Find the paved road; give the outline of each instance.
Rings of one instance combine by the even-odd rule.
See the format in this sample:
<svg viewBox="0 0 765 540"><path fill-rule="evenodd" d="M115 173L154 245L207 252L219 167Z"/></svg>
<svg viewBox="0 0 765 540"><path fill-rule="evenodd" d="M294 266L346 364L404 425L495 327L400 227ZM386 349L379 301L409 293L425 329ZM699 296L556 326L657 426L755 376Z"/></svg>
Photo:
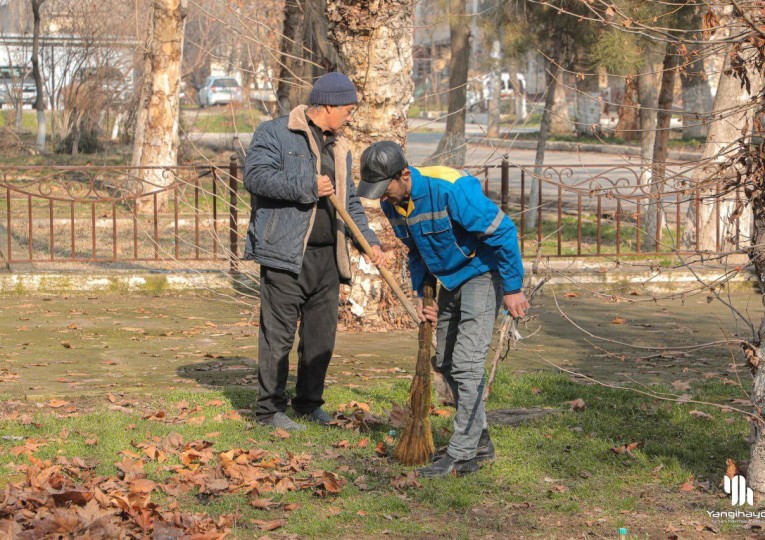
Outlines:
<svg viewBox="0 0 765 540"><path fill-rule="evenodd" d="M495 150L491 146L470 144L467 151L466 164L477 165L498 164L501 160L503 153L507 153L510 162L524 165L533 164L534 158L534 150L513 150L501 149ZM602 164L613 165L634 164L638 162L637 158L633 156L619 156L610 154L566 152L553 152L549 151L544 162L551 165L566 164ZM410 132L407 141L407 155L412 163L419 163L425 160L430 154L434 152L442 135L442 130L431 132ZM189 138L196 144L203 144L217 147L223 150L232 148L236 137L241 145L246 148L249 143L251 134L215 133L190 133Z"/></svg>
<svg viewBox="0 0 765 540"><path fill-rule="evenodd" d="M588 196L591 190L608 189L615 184L633 186L637 185L639 157L592 152L547 151L545 158L545 167L556 167L546 176L553 182L577 187L582 194L582 211L594 214L597 210L597 198ZM527 149L494 148L487 144L468 144L464 167L483 180L486 174L482 168L488 166L489 189L498 197L501 180L499 165L504 154L510 163L509 187L510 201L520 201L522 173L526 180L525 190L527 194L530 186L530 175L529 166L533 166L536 151ZM423 131L423 121L415 121L412 126L421 130L409 132L407 143L407 156L411 164L420 164L435 151L445 126L443 122L431 123L430 126L441 128L433 131ZM206 134L191 134L193 142L215 145L222 149L230 148L235 134ZM543 183L543 205L554 212L557 205L557 187L552 183ZM579 203L577 193L563 191L564 211L578 211ZM613 212L617 205L616 200L603 196L601 200L601 210ZM622 201L626 212L634 212L636 208L634 202ZM239 140L245 148L249 142L250 134L239 134ZM633 189L621 187L619 192L624 195L636 194ZM468 124L468 135L480 128L475 124ZM678 173L677 169L670 169L670 173Z"/></svg>

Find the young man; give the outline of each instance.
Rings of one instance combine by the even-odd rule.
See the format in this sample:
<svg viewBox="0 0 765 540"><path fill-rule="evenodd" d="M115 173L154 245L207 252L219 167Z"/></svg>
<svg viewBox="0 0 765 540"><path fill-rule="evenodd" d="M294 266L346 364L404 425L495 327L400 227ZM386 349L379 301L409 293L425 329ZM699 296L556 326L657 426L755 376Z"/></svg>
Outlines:
<svg viewBox="0 0 765 540"><path fill-rule="evenodd" d="M446 451L429 466L417 471L423 476L472 473L478 470L478 461L494 459L494 449L487 427L483 397L485 385L484 369L486 357L499 307L503 304L513 317L522 317L529 305L522 291L523 269L515 226L509 218L483 194L480 183L476 178L447 167L412 168L408 166L400 145L390 141L381 141L367 148L361 156L361 181L358 188L358 195L370 199L381 199L381 206L396 235L409 248L409 264L413 288L418 296L417 308L421 321L437 322L436 369L444 375L455 396L456 410L453 433ZM441 282L436 307L422 308L422 284L430 274Z"/></svg>
<svg viewBox="0 0 765 540"><path fill-rule="evenodd" d="M378 264L384 259L377 238L369 228L366 215L356 193L351 174L352 165L349 145L339 132L353 114L357 100L356 88L347 76L333 72L320 77L314 84L310 97L310 106L297 106L290 115L262 123L254 133L245 162L244 184L251 194L252 206L245 256L261 264L260 298L261 302L258 366L259 393L255 415L260 423L289 430L302 430L306 427L290 419L285 413L288 402L286 389L291 351L297 326L300 319L296 392L291 404L296 414L326 425L333 419L321 409L325 378L334 345L337 323L340 282L350 283L351 270L344 223L336 217L328 196L335 193L374 249L373 263Z"/></svg>

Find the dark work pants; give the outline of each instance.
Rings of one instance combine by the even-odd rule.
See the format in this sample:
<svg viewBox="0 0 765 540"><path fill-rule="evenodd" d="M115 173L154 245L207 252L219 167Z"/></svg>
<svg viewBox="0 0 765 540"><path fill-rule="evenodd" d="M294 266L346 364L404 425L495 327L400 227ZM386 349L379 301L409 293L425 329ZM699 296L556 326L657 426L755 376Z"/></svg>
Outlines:
<svg viewBox="0 0 765 540"><path fill-rule="evenodd" d="M307 248L299 275L277 269L262 267L260 289L261 305L258 362L258 374L259 392L255 416L264 421L277 412L285 412L289 400L286 391L289 369L289 355L293 345L297 325L300 320L296 393L291 405L297 414L309 414L324 403L322 398L326 373L333 352L338 317L339 281L334 245Z"/></svg>

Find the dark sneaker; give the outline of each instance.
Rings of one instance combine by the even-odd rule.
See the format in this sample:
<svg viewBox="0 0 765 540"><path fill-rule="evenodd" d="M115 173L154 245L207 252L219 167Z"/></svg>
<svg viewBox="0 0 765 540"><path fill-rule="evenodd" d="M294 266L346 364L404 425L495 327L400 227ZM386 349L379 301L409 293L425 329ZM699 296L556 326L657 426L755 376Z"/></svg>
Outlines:
<svg viewBox="0 0 765 540"><path fill-rule="evenodd" d="M295 422L282 412L276 412L274 415L267 419L257 421L261 424L290 431L302 431L306 430L306 426Z"/></svg>
<svg viewBox="0 0 765 540"><path fill-rule="evenodd" d="M318 408L308 414L301 415L301 417L315 422L320 424L324 426L329 425L334 418L320 408Z"/></svg>
<svg viewBox="0 0 765 540"><path fill-rule="evenodd" d="M479 439L476 457L476 461L481 462L490 461L496 458L494 446L489 434L488 430L483 430ZM433 462L437 461L445 455L448 447L443 447L435 453L432 459Z"/></svg>
<svg viewBox="0 0 765 540"><path fill-rule="evenodd" d="M450 475L462 476L468 474L474 473L479 470L478 464L476 458L465 460L459 460L446 453L442 458L426 467L417 470L418 475L422 477L434 477Z"/></svg>

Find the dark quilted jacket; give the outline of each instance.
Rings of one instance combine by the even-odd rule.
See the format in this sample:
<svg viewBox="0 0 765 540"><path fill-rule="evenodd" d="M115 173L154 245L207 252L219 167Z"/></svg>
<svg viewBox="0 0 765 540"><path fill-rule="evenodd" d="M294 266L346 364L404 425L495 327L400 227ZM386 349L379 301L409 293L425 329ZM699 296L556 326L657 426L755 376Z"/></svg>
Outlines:
<svg viewBox="0 0 765 540"><path fill-rule="evenodd" d="M298 106L287 116L262 123L255 131L245 160L244 185L251 194L252 208L244 257L253 260L264 266L286 270L297 274L300 270L309 232L313 224L317 200L317 174L320 169L319 154L305 117L305 106ZM356 192L351 173L351 154L347 141L339 136L334 146L336 174L336 197L346 208L370 244L379 245L376 235L369 228L367 218ZM345 227L338 215L337 224L337 262L341 279L347 283L351 275Z"/></svg>

